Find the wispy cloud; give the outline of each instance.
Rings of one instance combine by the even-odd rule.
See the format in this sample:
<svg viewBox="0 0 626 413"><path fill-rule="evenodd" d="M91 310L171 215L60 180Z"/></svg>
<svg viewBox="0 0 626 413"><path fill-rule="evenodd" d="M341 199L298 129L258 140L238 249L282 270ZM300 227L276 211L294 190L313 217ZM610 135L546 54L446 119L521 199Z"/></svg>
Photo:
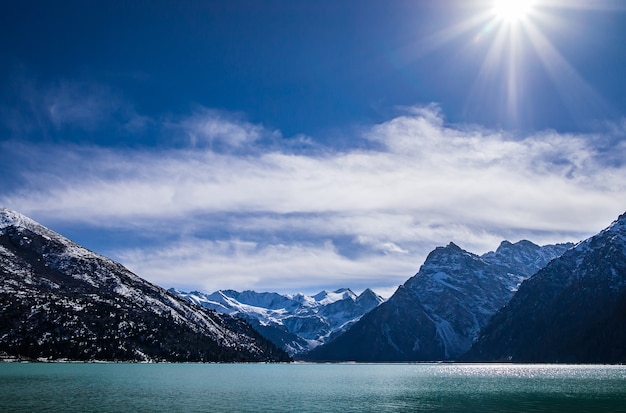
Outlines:
<svg viewBox="0 0 626 413"><path fill-rule="evenodd" d="M233 148L238 148L249 145L260 139L265 135L279 135L279 132L269 132L260 125L255 124L248 122L233 115L222 111L211 110L206 108L200 108L191 116L183 119L177 126L181 128L189 139L190 144L194 147L207 147L211 150L215 150L215 147L220 145Z"/></svg>
<svg viewBox="0 0 626 413"><path fill-rule="evenodd" d="M58 128L69 126L77 126L89 130L95 129L108 119L119 108L119 99L115 98L106 88L97 88L93 85L89 84L61 83L47 92L43 100L43 108L51 122Z"/></svg>
<svg viewBox="0 0 626 413"><path fill-rule="evenodd" d="M539 243L577 240L601 229L626 208L626 148L614 135L623 129L618 126L605 134L577 135L546 131L529 136L510 136L500 131L447 124L437 106L409 108L402 115L369 128L358 138L371 143L354 149L294 152L287 146L261 144L259 139L270 136L280 143L280 133L240 119L203 109L176 123L194 139L186 148L131 151L89 147L3 145L3 152L40 160L38 168L23 168L21 178L29 184L2 193L1 204L51 222L77 222L103 231L123 227L167 235L167 243L127 249L110 248L110 253L147 278L163 284L203 288L243 288L309 290L321 285L397 285L416 272L425 255L435 246L453 241L477 253L495 248L500 240L528 238ZM206 142L214 141L231 148L254 147L249 151L218 151Z"/></svg>
<svg viewBox="0 0 626 413"><path fill-rule="evenodd" d="M152 120L137 113L133 106L115 91L105 85L89 81L76 81L62 80L49 84L44 87L36 84L32 80L16 79L14 108L1 108L2 120L14 134L20 136L26 134L49 134L71 130L79 130L92 132L105 128L114 130L118 132L136 133L142 131Z"/></svg>

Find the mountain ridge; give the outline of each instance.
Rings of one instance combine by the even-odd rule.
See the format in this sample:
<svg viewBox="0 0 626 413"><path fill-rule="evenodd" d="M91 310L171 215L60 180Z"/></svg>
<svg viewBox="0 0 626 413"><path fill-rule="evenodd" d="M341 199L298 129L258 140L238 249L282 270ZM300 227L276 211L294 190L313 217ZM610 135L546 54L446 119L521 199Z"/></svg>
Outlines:
<svg viewBox="0 0 626 413"><path fill-rule="evenodd" d="M368 362L453 360L466 352L493 314L511 298L522 281L533 273L550 259L570 248L574 244L560 244L541 247L525 240L513 244L507 241L503 242L497 250L479 256L464 250L452 242L445 246L435 248L428 256L416 275L410 278L384 303L364 316L353 326L337 339L302 356L304 360L321 361L344 361L351 360Z"/></svg>
<svg viewBox="0 0 626 413"><path fill-rule="evenodd" d="M384 301L369 288L357 295L347 287L333 291L324 290L314 295L294 294L282 294L267 292L221 290L208 294L196 291L188 292L171 289L169 290L182 297L206 308L244 318L254 326L261 334L292 355L307 351L333 339L344 331L366 313Z"/></svg>

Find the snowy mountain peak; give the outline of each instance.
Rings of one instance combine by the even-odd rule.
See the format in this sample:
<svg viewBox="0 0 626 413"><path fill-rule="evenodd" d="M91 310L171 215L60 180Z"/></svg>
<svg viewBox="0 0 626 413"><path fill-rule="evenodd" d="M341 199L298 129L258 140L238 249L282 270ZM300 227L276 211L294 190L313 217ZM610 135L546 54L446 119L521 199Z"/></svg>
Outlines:
<svg viewBox="0 0 626 413"><path fill-rule="evenodd" d="M47 232L51 231L44 227L33 220L17 212L8 209L0 206L0 231L9 227L14 227L27 228L32 230L39 229L43 232Z"/></svg>
<svg viewBox="0 0 626 413"><path fill-rule="evenodd" d="M496 254L505 252L513 248L519 248L536 249L541 248L536 244L532 243L531 241L525 240L521 240L516 243L511 243L510 241L504 240L496 250Z"/></svg>
<svg viewBox="0 0 626 413"><path fill-rule="evenodd" d="M458 267L469 261L481 259L476 255L465 250L464 250L454 243L450 242L446 247L437 247L429 253L424 263L420 269L420 272L428 273L433 272L437 272L439 268L447 268Z"/></svg>
<svg viewBox="0 0 626 413"><path fill-rule="evenodd" d="M527 240L522 240L515 243L507 241L502 242L495 252L491 251L482 255L481 259L493 265L497 265L509 267L511 271L519 276L526 277L530 276L543 267L554 258L559 256L575 245L571 243L566 243L540 246Z"/></svg>
<svg viewBox="0 0 626 413"><path fill-rule="evenodd" d="M597 245L599 243L605 242L605 238L610 237L615 243L622 245L626 250L626 213L621 215L606 228L596 235L582 241L577 244L574 249L579 252L586 251L590 249L594 249Z"/></svg>
<svg viewBox="0 0 626 413"><path fill-rule="evenodd" d="M60 240L66 243L76 245L61 235L51 230L39 223L26 216L14 211L1 207L0 208L0 232L5 233L8 228L25 229L48 239L53 239Z"/></svg>
<svg viewBox="0 0 626 413"><path fill-rule="evenodd" d="M453 242L451 242L445 247L444 247L445 249L457 251L463 251L463 249Z"/></svg>
<svg viewBox="0 0 626 413"><path fill-rule="evenodd" d="M622 233L626 233L626 211L625 213L619 216L618 219L613 222L608 228L609 231Z"/></svg>
<svg viewBox="0 0 626 413"><path fill-rule="evenodd" d="M361 299L367 297L378 297L378 296L374 291L369 288L366 288L357 298L357 299Z"/></svg>
<svg viewBox="0 0 626 413"><path fill-rule="evenodd" d="M14 238L21 247L40 248L44 248L46 244L54 245L55 251L49 256L54 257L58 260L57 264L63 266L67 266L71 265L71 261L77 259L97 259L109 262L109 264L122 265L114 262L108 258L95 253L75 243L62 235L19 213L5 208L0 208L0 235L9 235L10 238ZM92 284L97 283L98 277L94 274L82 274L73 276L76 278L90 279Z"/></svg>
<svg viewBox="0 0 626 413"><path fill-rule="evenodd" d="M357 295L348 288L342 288L334 291L330 291L324 290L311 297L317 302L325 304L329 304L337 301L345 299L349 299L356 300Z"/></svg>
<svg viewBox="0 0 626 413"><path fill-rule="evenodd" d="M353 291L347 288L342 288L334 291L323 291L313 296L301 294L283 295L276 293L259 293L252 291L239 292L231 290L223 290L208 294L196 292L188 293L172 289L170 291L201 306L223 313L239 316L249 321L258 331L291 354L309 350L332 339L360 319L363 315L385 301L369 289L357 296Z"/></svg>
<svg viewBox="0 0 626 413"><path fill-rule="evenodd" d="M468 252L452 242L451 241L447 246L440 246L435 248L427 257L424 264L426 264L430 261L436 260L442 257L449 257L462 255Z"/></svg>
<svg viewBox="0 0 626 413"><path fill-rule="evenodd" d="M360 306L373 308L384 302L384 299L377 294L371 289L367 288L357 297L356 301Z"/></svg>
<svg viewBox="0 0 626 413"><path fill-rule="evenodd" d="M24 217L16 212L9 210L3 207L0 207L0 229L3 229L9 226L17 226L21 225L21 222Z"/></svg>

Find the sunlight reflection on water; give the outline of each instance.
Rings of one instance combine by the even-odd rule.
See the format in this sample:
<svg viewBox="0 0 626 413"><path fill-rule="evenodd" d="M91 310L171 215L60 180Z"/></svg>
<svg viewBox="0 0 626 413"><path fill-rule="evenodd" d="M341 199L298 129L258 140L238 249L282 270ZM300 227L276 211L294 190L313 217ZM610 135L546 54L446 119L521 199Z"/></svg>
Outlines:
<svg viewBox="0 0 626 413"><path fill-rule="evenodd" d="M626 368L622 366L511 365L501 364L183 364L7 364L0 364L0 411L25 412L61 411L108 412L130 411L147 412L183 411L188 412L226 411L249 412L281 412L285 411L314 412L424 411L429 412L455 411L542 412L560 411L581 412L626 412Z"/></svg>

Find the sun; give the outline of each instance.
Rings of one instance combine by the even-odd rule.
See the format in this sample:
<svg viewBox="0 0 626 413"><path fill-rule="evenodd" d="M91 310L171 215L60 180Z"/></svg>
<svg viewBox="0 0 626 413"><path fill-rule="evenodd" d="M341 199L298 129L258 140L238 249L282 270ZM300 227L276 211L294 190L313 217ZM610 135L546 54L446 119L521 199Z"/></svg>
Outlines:
<svg viewBox="0 0 626 413"><path fill-rule="evenodd" d="M532 10L535 2L534 0L494 0L492 10L496 18L503 21L511 23L517 22L525 19Z"/></svg>
<svg viewBox="0 0 626 413"><path fill-rule="evenodd" d="M536 105L530 105L538 97L555 92L571 114L586 113L589 109L606 107L603 98L586 82L584 78L551 41L549 35L561 30L577 30L576 26L569 28L560 12L574 9L605 10L607 0L595 0L596 6L592 0L473 0L469 1L455 1L459 5L458 16L463 16L462 12L470 11L465 18L459 17L457 21L416 42L417 57L457 44L464 48L460 54L467 57L468 67L461 69L475 73L474 80L467 85L464 111L478 113L494 113L504 126L516 128L533 121ZM549 90L535 88L539 83L536 79L543 79L552 82L554 89ZM467 7L468 2L475 7ZM626 0L611 0L621 2Z"/></svg>

